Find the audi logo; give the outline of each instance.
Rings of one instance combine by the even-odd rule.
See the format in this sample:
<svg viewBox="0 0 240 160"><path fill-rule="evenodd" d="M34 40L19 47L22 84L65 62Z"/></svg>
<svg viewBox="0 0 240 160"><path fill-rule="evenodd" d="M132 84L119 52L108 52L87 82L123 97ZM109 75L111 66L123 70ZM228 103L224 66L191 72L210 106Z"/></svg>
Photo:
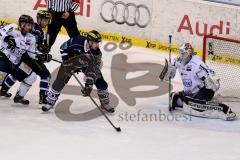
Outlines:
<svg viewBox="0 0 240 160"><path fill-rule="evenodd" d="M147 6L142 4L138 5L137 5L133 3L125 3L121 1L113 2L112 0L108 0L102 3L101 8L100 15L103 20L108 23L114 22L121 25L122 24L126 24L130 26L134 26L136 25L141 28L143 28L147 27L151 20L151 13L148 7Z"/></svg>

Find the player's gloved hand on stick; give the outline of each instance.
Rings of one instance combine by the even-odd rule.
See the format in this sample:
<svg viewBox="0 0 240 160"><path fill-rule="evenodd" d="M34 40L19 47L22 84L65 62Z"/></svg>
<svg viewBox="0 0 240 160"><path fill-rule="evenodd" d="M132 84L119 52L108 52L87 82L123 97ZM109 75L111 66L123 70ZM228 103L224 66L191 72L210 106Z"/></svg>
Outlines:
<svg viewBox="0 0 240 160"><path fill-rule="evenodd" d="M81 71L82 73L82 68L79 68L75 70L74 73L79 74Z"/></svg>
<svg viewBox="0 0 240 160"><path fill-rule="evenodd" d="M4 39L4 43L5 41L8 45L7 48L12 50L16 48L16 43L14 37L10 35L6 36Z"/></svg>
<svg viewBox="0 0 240 160"><path fill-rule="evenodd" d="M92 90L92 86L94 85L85 84L85 86L81 91L84 97L90 96Z"/></svg>
<svg viewBox="0 0 240 160"><path fill-rule="evenodd" d="M52 59L52 55L50 54L37 54L37 59L43 62L50 62Z"/></svg>
<svg viewBox="0 0 240 160"><path fill-rule="evenodd" d="M100 58L96 58L95 63L96 66L100 67L102 63L102 60Z"/></svg>
<svg viewBox="0 0 240 160"><path fill-rule="evenodd" d="M38 44L38 45L37 49L40 50L38 51L44 54L48 54L50 51L50 47L46 44Z"/></svg>

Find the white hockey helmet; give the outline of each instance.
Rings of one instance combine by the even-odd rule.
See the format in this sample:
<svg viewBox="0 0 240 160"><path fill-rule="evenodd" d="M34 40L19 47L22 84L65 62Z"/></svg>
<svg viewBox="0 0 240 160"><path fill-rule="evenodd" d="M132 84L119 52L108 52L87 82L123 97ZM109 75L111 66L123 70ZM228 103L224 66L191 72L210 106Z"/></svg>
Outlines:
<svg viewBox="0 0 240 160"><path fill-rule="evenodd" d="M194 55L194 50L191 44L189 43L184 43L180 45L179 50L179 55L178 57L180 61L183 65L185 65L191 60L193 53Z"/></svg>
<svg viewBox="0 0 240 160"><path fill-rule="evenodd" d="M191 44L189 43L184 43L180 45L179 50L179 54L190 53L188 54L193 54L194 52L194 50Z"/></svg>

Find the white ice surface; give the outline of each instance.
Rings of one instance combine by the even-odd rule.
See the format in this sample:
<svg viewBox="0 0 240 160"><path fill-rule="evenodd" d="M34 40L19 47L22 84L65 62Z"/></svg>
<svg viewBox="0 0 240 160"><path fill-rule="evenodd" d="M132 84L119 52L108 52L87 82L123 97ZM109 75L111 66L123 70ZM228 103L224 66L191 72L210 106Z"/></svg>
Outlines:
<svg viewBox="0 0 240 160"><path fill-rule="evenodd" d="M114 116L109 116L114 123L122 128L122 132L118 133L113 130L103 116L91 120L70 122L60 120L53 111L48 114L44 114L40 111L38 103L38 90L39 78L27 96L31 101L30 105L26 107L14 104L12 98L8 100L1 99L0 104L0 159L3 160L101 160L171 160L240 160L240 121L227 122L220 120L207 119L192 117L187 117L188 121L162 121L148 122L141 120L137 121L121 120L120 115L141 113L141 115L161 112L166 115L170 116L167 109L168 101L167 94L161 96L150 98L138 98L136 106L129 106L120 99L113 86L110 74L110 69L112 56L122 52L129 57L128 62L151 62L163 64L164 58L169 55L145 49L133 47L126 51L117 50L103 54L104 66L102 70L105 78L109 85L110 92L116 94L120 100ZM75 114L89 111L95 108L89 99L80 96L66 95L61 95L59 102L65 99L69 99L74 101L71 107L71 111ZM63 36L59 36L51 52L55 58L60 60L59 45L69 38ZM173 82L175 91L181 89L181 83L178 75ZM146 73L129 73L127 78L133 78ZM59 64L52 62L48 66L52 72ZM10 91L15 94L19 84L16 84ZM237 103L233 108L236 112L240 111ZM176 111L173 116L182 115L181 111ZM70 84L77 85L74 79L71 79ZM142 89L146 90L148 89L145 85ZM139 90L138 87L133 90ZM154 87L149 88L154 89Z"/></svg>

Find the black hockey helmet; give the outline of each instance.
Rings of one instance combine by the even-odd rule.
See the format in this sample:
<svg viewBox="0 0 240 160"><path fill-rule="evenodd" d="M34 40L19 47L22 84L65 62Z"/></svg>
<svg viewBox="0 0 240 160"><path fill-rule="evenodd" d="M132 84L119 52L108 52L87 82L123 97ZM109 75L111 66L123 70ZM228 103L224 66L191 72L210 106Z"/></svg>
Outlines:
<svg viewBox="0 0 240 160"><path fill-rule="evenodd" d="M18 19L19 24L24 23L28 23L33 24L34 22L32 17L28 15L22 15L19 17L19 21Z"/></svg>
<svg viewBox="0 0 240 160"><path fill-rule="evenodd" d="M102 41L102 37L100 33L95 30L90 31L87 35L87 40L90 41L97 42L101 42Z"/></svg>
<svg viewBox="0 0 240 160"><path fill-rule="evenodd" d="M39 10L37 13L37 18L47 19L51 19L51 16L49 12L45 10Z"/></svg>

